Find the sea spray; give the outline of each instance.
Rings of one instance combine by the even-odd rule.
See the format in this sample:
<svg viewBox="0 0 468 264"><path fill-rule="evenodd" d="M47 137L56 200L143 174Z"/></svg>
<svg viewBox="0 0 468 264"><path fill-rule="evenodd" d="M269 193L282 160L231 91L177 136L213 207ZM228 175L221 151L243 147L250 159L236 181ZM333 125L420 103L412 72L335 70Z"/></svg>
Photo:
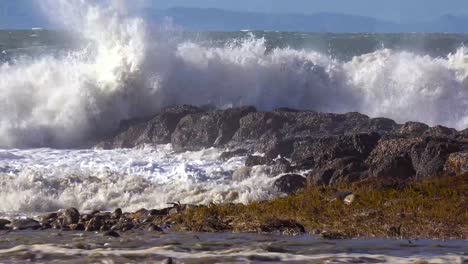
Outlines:
<svg viewBox="0 0 468 264"><path fill-rule="evenodd" d="M348 61L342 61L314 51L289 48L268 49L264 39L253 36L221 45L185 40L175 41L169 37L172 32L157 32L151 35L142 19L128 15L122 1L108 1L107 5L98 5L93 1L52 0L39 3L51 18L83 41L76 48L59 55L46 53L36 58L16 58L14 63L4 63L0 68L0 147L58 147L65 148L82 146L117 129L121 120L153 114L164 106L179 104L211 104L221 107L253 105L262 110L270 110L277 107L289 107L331 112L358 111L374 117L381 116L392 118L400 122L419 121L433 125L440 124L461 129L468 127L467 50L462 47L455 53L443 58L436 58L409 52L384 49L355 57Z"/></svg>

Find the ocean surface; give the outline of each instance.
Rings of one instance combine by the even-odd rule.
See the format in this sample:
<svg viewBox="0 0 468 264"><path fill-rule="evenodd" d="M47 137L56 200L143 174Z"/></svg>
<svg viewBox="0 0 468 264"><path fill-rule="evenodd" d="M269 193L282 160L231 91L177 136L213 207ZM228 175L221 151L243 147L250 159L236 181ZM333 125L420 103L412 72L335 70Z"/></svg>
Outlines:
<svg viewBox="0 0 468 264"><path fill-rule="evenodd" d="M280 195L272 186L275 178L268 177L264 167L256 167L247 179L234 181L231 174L245 162L243 156L222 162L218 158L223 150L209 149L197 152L175 153L170 145L144 146L135 149L99 150L91 147L99 140L111 134L119 127L120 121L153 114L163 107L177 104L212 105L223 107L253 105L261 110L288 107L338 113L356 111L375 117L389 117L399 122L418 121L433 125L440 124L460 130L468 128L468 41L468 35L436 34L330 34L275 32L186 32L173 25L148 25L140 18L127 16L120 8L95 6L87 1L46 0L42 3L64 30L52 31L39 29L18 31L0 30L0 217L31 216L72 206L82 210L112 210L118 207L128 210L165 207L167 203L176 202L199 204L231 202L242 203L273 198ZM462 263L467 245L433 249L431 240L416 247L400 247L396 241L377 243L383 246L376 251L364 250L373 246L371 241L343 242L337 251L327 249L332 245L309 238L290 239L272 239L272 243L286 243L286 252L278 252L265 256L297 263L340 255L329 263L357 263L369 261L394 263L414 258L433 258L435 263ZM262 250L257 247L259 236L241 236L239 243L232 247L218 241L232 240L225 235L205 237L217 249L220 242L221 251L186 251L186 248L155 244L148 250L140 243L134 254L148 254L154 251L163 256L178 254L191 258L197 257L216 258L220 252L229 253L235 259L248 260L248 256ZM47 256L51 248L44 246L28 246L0 252L0 258L31 251ZM326 251L309 249L316 243ZM82 256L83 252L73 251L69 256ZM354 245L363 251L350 252ZM183 235L176 236L175 240L184 241Z"/></svg>

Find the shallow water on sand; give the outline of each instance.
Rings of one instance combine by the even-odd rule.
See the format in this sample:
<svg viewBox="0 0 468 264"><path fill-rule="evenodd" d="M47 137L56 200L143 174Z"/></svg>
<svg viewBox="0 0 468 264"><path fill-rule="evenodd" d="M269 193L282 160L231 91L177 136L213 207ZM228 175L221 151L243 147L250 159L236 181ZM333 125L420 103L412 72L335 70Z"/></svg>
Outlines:
<svg viewBox="0 0 468 264"><path fill-rule="evenodd" d="M14 232L0 235L0 262L18 263L28 261L43 263L147 263L178 263L333 263L467 263L468 241L452 241L448 242L438 241L378 240L324 240L309 236L288 237L275 235L233 234L216 234L182 233L151 234L139 232L123 233L120 238L108 237L93 233L69 232L26 232Z"/></svg>

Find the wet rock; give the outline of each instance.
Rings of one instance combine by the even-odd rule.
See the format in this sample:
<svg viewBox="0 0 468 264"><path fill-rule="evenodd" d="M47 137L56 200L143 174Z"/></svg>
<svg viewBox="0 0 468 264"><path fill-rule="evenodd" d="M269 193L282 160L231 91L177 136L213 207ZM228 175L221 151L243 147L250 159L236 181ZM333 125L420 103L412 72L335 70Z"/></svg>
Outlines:
<svg viewBox="0 0 468 264"><path fill-rule="evenodd" d="M288 194L293 194L302 189L306 186L306 181L305 177L302 176L297 174L290 174L282 176L274 182L274 186L278 189L278 191Z"/></svg>
<svg viewBox="0 0 468 264"><path fill-rule="evenodd" d="M340 232L323 231L321 234L322 239L333 240L347 239L350 237L345 234Z"/></svg>
<svg viewBox="0 0 468 264"><path fill-rule="evenodd" d="M117 208L116 211L115 209L111 216L114 219L120 219L122 217L123 213L121 208Z"/></svg>
<svg viewBox="0 0 468 264"><path fill-rule="evenodd" d="M150 225L148 228L148 232L163 232L163 230L158 226L154 224Z"/></svg>
<svg viewBox="0 0 468 264"><path fill-rule="evenodd" d="M175 149L180 151L185 150L198 150L204 148L215 146L222 146L230 141L233 136L236 132L240 125L240 119L252 112L257 111L252 107L242 107L223 110L218 110L210 112L193 114L188 115L181 119L174 132L171 137L171 141Z"/></svg>
<svg viewBox="0 0 468 264"><path fill-rule="evenodd" d="M120 234L113 230L111 230L106 232L105 231L104 236L117 237L115 238L120 237Z"/></svg>
<svg viewBox="0 0 468 264"><path fill-rule="evenodd" d="M77 224L70 224L69 226L70 230L75 231L84 231L85 229L85 225L83 223L79 223Z"/></svg>
<svg viewBox="0 0 468 264"><path fill-rule="evenodd" d="M294 149L294 140L289 139L285 139L277 133L266 133L257 141L255 149L257 152L264 153L264 154L268 161L274 159L278 157L290 157Z"/></svg>
<svg viewBox="0 0 468 264"><path fill-rule="evenodd" d="M446 174L453 175L468 175L468 152L456 152L458 153L453 153L448 156L444 169Z"/></svg>
<svg viewBox="0 0 468 264"><path fill-rule="evenodd" d="M283 158L281 158L274 160L270 166L270 175L274 177L275 177L281 174L294 172L293 171L293 168L288 160L287 160Z"/></svg>
<svg viewBox="0 0 468 264"><path fill-rule="evenodd" d="M223 152L220 156L219 159L225 161L226 161L234 157L244 156L247 155L248 151L249 150L243 149L235 149L237 150Z"/></svg>
<svg viewBox="0 0 468 264"><path fill-rule="evenodd" d="M5 226L11 224L11 221L4 219L0 219L0 230L2 230L9 229Z"/></svg>
<svg viewBox="0 0 468 264"><path fill-rule="evenodd" d="M247 167L251 167L260 165L264 165L268 163L268 159L266 157L260 156L249 155L246 160L245 164Z"/></svg>
<svg viewBox="0 0 468 264"><path fill-rule="evenodd" d="M355 157L359 159L366 159L378 144L380 137L380 135L376 133L367 133L363 134L358 134L339 136L334 136L314 138L310 138L297 141L294 144L294 151L292 155L293 161L298 162L312 158L315 164L319 165L335 159L349 157Z"/></svg>
<svg viewBox="0 0 468 264"><path fill-rule="evenodd" d="M65 210L62 215L63 221L63 225L67 226L72 224L76 224L78 223L80 219L80 215L79 211L75 208L69 208Z"/></svg>
<svg viewBox="0 0 468 264"><path fill-rule="evenodd" d="M279 113L263 112L253 112L240 119L240 126L239 128L233 137L233 141L237 142L256 141L268 132L275 132L279 130L283 125L286 120L286 117Z"/></svg>
<svg viewBox="0 0 468 264"><path fill-rule="evenodd" d="M252 169L251 167L242 167L233 172L232 179L234 181L242 181L248 178L250 178L251 173Z"/></svg>
<svg viewBox="0 0 468 264"><path fill-rule="evenodd" d="M37 221L33 219L28 218L26 219L19 219L13 220L10 224L6 225L8 227L14 230L19 230L34 229L39 229L41 228L41 224Z"/></svg>
<svg viewBox="0 0 468 264"><path fill-rule="evenodd" d="M112 226L111 227L110 229L112 230L125 232L126 231L132 230L135 226L132 222L131 220L121 218L118 223Z"/></svg>
<svg viewBox="0 0 468 264"><path fill-rule="evenodd" d="M138 118L122 123L118 135L111 139L101 143L97 146L106 149L121 148L130 148L144 144L166 144L171 142L171 136L177 125L182 118L190 114L198 113L202 112L202 109L192 106L184 105L182 106L170 107L163 110L152 118Z"/></svg>
<svg viewBox="0 0 468 264"><path fill-rule="evenodd" d="M102 226L103 226L104 222L104 221L103 217L99 215L95 215L87 224L85 230L86 231L90 232L95 231L99 231Z"/></svg>
<svg viewBox="0 0 468 264"><path fill-rule="evenodd" d="M49 224L57 220L59 216L58 217L58 213L54 212L52 213L51 213L41 216L40 219L42 224Z"/></svg>
<svg viewBox="0 0 468 264"><path fill-rule="evenodd" d="M93 215L91 214L82 214L80 218L81 223L82 222L86 222L90 221L93 217Z"/></svg>

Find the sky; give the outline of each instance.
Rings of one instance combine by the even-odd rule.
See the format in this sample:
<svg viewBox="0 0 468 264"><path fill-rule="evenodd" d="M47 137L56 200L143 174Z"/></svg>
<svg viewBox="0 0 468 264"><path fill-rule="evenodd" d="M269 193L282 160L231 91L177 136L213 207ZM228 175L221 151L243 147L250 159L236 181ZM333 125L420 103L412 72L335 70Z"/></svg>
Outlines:
<svg viewBox="0 0 468 264"><path fill-rule="evenodd" d="M398 22L410 22L433 19L446 14L463 15L468 15L468 0L135 0L139 1L141 6L152 6L161 9L178 6L188 7L215 8L219 8L232 10L274 13L305 13L330 12L335 12L366 16Z"/></svg>

